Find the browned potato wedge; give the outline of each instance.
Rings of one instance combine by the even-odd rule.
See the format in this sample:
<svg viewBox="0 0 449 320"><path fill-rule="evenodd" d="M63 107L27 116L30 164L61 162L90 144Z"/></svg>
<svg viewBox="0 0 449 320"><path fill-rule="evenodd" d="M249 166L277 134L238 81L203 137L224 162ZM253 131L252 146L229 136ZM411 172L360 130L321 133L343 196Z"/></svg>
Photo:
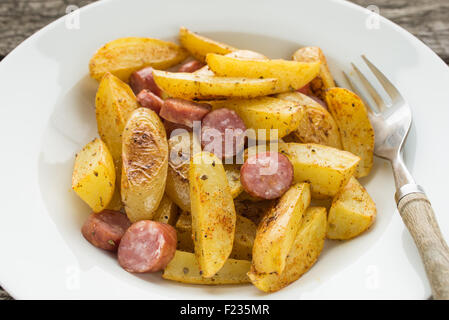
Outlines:
<svg viewBox="0 0 449 320"><path fill-rule="evenodd" d="M262 97L253 99L236 99L209 101L208 103L212 105L213 109L227 108L235 111L243 120L247 128L255 130L259 139L265 139L270 140L271 129L278 129L278 135L274 139L282 138L294 130L298 127L301 115L300 110L300 106L293 102L270 97Z"/></svg>
<svg viewBox="0 0 449 320"><path fill-rule="evenodd" d="M139 107L134 94L130 87L112 74L107 73L100 83L96 96L96 116L98 131L101 138L106 144L112 156L116 170L117 182L119 183L120 179L121 169L122 142L122 134L126 124L132 112Z"/></svg>
<svg viewBox="0 0 449 320"><path fill-rule="evenodd" d="M83 148L76 156L72 177L72 189L91 207L94 212L100 212L107 206L113 196L116 178L114 165L112 157L105 143L99 139L94 139Z"/></svg>
<svg viewBox="0 0 449 320"><path fill-rule="evenodd" d="M373 165L374 139L374 130L369 120L366 108L362 100L355 93L343 88L332 88L326 92L326 99L329 109L338 125L340 132L343 148L344 149L360 157L361 161L355 173L355 177L363 177L368 175Z"/></svg>
<svg viewBox="0 0 449 320"><path fill-rule="evenodd" d="M287 256L292 246L303 218L304 213L310 203L311 198L310 191L310 187L308 183L299 183L292 186L278 201L278 202L264 217L259 225L254 242L252 265L254 271L258 273L267 274L274 273L281 274L285 268Z"/></svg>
<svg viewBox="0 0 449 320"><path fill-rule="evenodd" d="M291 162L294 168L294 182L301 182L308 181L311 185L312 193L319 196L335 196L338 192L349 180L354 173L359 162L360 158L352 153L326 146L315 144L281 143L279 146L279 151L287 156Z"/></svg>
<svg viewBox="0 0 449 320"><path fill-rule="evenodd" d="M257 227L255 223L249 219L237 214L236 219L236 226L233 247L229 258L237 259L250 260L252 256L252 250ZM178 236L178 249L187 252L193 252L194 246L192 236L191 214L189 212L183 211L180 216L176 224L176 228Z"/></svg>
<svg viewBox="0 0 449 320"><path fill-rule="evenodd" d="M242 192L243 191L243 187L240 180L240 165L234 164L224 164L224 167L226 174L227 179L231 190L231 194L233 198L235 198L239 196Z"/></svg>
<svg viewBox="0 0 449 320"><path fill-rule="evenodd" d="M364 187L353 177L352 177L346 185L333 200L332 205L329 212L327 232L327 237L331 239L347 240L355 237L367 230L374 223L376 216L376 208L375 204Z"/></svg>
<svg viewBox="0 0 449 320"><path fill-rule="evenodd" d="M207 54L206 61L209 67L216 75L224 77L243 77L256 79L271 78L279 79L276 84L275 93L280 93L299 89L316 77L320 69L320 61L307 63L277 59L275 60L261 60L236 58L215 54Z"/></svg>
<svg viewBox="0 0 449 320"><path fill-rule="evenodd" d="M230 259L226 260L223 266L214 276L207 278L202 276L197 259L193 253L185 252L177 250L174 257L165 269L162 276L164 279L176 281L183 283L194 284L212 285L235 284L248 283L249 281L247 274L250 269L251 261Z"/></svg>
<svg viewBox="0 0 449 320"><path fill-rule="evenodd" d="M122 201L124 205L126 213L131 222L135 222L141 220L152 219L159 205L164 194L167 173L168 161L168 148L165 129L157 114L151 110L146 108L139 108L132 113L123 132L123 143L121 189Z"/></svg>
<svg viewBox="0 0 449 320"><path fill-rule="evenodd" d="M321 207L311 207L306 210L301 226L300 226L293 244L286 259L284 271L280 274L270 273L272 274L262 274L255 272L254 268L247 274L255 286L262 291L267 292L274 292L279 290L300 278L306 272L312 267L317 260L323 248L326 234L326 209Z"/></svg>
<svg viewBox="0 0 449 320"><path fill-rule="evenodd" d="M164 193L164 195L161 200L159 206L154 214L153 219L155 221L164 223L169 224L173 226L175 226L176 223L178 219L179 211L178 213L178 208L174 202L166 195Z"/></svg>
<svg viewBox="0 0 449 320"><path fill-rule="evenodd" d="M236 215L232 195L221 160L211 153L205 152L201 152L194 155L191 160L189 172L189 177L192 221L192 231L194 240L195 254L197 258L200 270L202 271L203 277L209 278L215 275L224 265L232 250L234 239L236 219Z"/></svg>
<svg viewBox="0 0 449 320"><path fill-rule="evenodd" d="M276 95L277 98L295 102L301 106L301 115L298 127L289 135L288 142L315 143L330 146L335 148L342 149L340 135L337 124L329 112L317 102L305 95L298 92L291 92Z"/></svg>
<svg viewBox="0 0 449 320"><path fill-rule="evenodd" d="M278 80L273 78L259 79L220 77L191 73L172 72L153 70L154 79L159 88L172 97L187 99L212 99L233 97L238 98L252 98L276 93L275 86Z"/></svg>
<svg viewBox="0 0 449 320"><path fill-rule="evenodd" d="M317 77L310 82L310 88L313 93L320 98L324 100L325 92L327 89L335 87L335 83L333 78L330 72L325 56L322 51L319 47L305 47L296 51L293 55L292 59L296 61L305 62L321 61L320 71Z"/></svg>
<svg viewBox="0 0 449 320"><path fill-rule="evenodd" d="M227 54L237 49L223 43L218 42L203 36L197 34L184 27L181 27L179 33L179 39L182 46L188 50L192 56L201 61L204 62L205 58L208 53Z"/></svg>
<svg viewBox="0 0 449 320"><path fill-rule="evenodd" d="M225 55L227 56L244 59L248 59L261 60L268 59L267 57L257 52L256 52L249 50L237 50L227 54ZM198 74L210 76L214 76L215 74L210 69L208 65L205 65L205 66L198 70L193 73Z"/></svg>
<svg viewBox="0 0 449 320"><path fill-rule="evenodd" d="M187 58L187 52L176 44L169 42L156 39L132 37L116 39L108 43L97 51L90 61L89 68L91 77L99 81L108 72L113 74L124 81L128 81L130 75L134 72L147 66L151 66L157 69L165 69L175 65Z"/></svg>

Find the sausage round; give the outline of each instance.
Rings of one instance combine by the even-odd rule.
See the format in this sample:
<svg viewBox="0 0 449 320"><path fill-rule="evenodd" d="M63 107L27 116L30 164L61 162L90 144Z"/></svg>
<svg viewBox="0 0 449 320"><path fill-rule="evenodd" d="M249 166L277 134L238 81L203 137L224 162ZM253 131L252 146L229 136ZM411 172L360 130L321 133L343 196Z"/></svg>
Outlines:
<svg viewBox="0 0 449 320"><path fill-rule="evenodd" d="M135 94L138 95L141 91L145 89L149 90L158 96L161 96L161 91L154 81L153 74L153 67L147 67L140 70L136 71L132 73L129 79L129 84Z"/></svg>
<svg viewBox="0 0 449 320"><path fill-rule="evenodd" d="M184 125L188 127L193 128L193 121L201 121L206 114L210 111L211 107L209 104L203 103L198 103L191 101L181 99L173 98L167 98L164 102L159 115L166 120L175 123Z"/></svg>
<svg viewBox="0 0 449 320"><path fill-rule="evenodd" d="M194 60L187 62L180 66L180 67L178 70L178 72L182 72L191 73L196 71L204 66L205 64L197 60Z"/></svg>
<svg viewBox="0 0 449 320"><path fill-rule="evenodd" d="M296 91L306 95L310 95L312 94L310 86L310 83L307 84L301 88Z"/></svg>
<svg viewBox="0 0 449 320"><path fill-rule="evenodd" d="M142 107L151 109L157 113L159 113L161 108L164 103L164 101L158 96L154 94L154 93L147 89L143 89L136 97L138 102Z"/></svg>
<svg viewBox="0 0 449 320"><path fill-rule="evenodd" d="M204 151L207 151L213 153L220 158L225 158L232 157L242 150L244 146L246 126L242 120L235 111L225 108L212 111L204 117L202 122L201 143Z"/></svg>
<svg viewBox="0 0 449 320"><path fill-rule="evenodd" d="M131 225L124 235L118 249L118 262L126 271L136 273L142 273L159 271L165 268L175 254L177 241L177 235L175 229L171 226L167 224L148 220L142 220Z"/></svg>
<svg viewBox="0 0 449 320"><path fill-rule="evenodd" d="M280 197L288 190L292 183L293 177L293 166L287 157L277 152L265 152L249 157L240 169L240 177L242 185L246 192L255 197L263 199L274 199Z"/></svg>
<svg viewBox="0 0 449 320"><path fill-rule="evenodd" d="M117 211L108 210L104 210L98 213L91 213L82 228L82 234L90 243L99 248L111 251L116 251L125 232L131 224L131 223L125 214Z"/></svg>

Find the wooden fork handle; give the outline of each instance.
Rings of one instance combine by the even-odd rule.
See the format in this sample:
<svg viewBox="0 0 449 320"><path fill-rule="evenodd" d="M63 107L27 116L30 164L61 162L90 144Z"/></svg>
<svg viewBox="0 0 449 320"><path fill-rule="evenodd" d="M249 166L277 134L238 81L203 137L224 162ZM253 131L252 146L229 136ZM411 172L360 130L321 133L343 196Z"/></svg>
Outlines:
<svg viewBox="0 0 449 320"><path fill-rule="evenodd" d="M398 210L404 222L413 238L425 267L426 273L431 285L433 298L439 300L449 300L449 249L442 235L436 220L431 204L424 193L410 193L402 197L398 203Z"/></svg>

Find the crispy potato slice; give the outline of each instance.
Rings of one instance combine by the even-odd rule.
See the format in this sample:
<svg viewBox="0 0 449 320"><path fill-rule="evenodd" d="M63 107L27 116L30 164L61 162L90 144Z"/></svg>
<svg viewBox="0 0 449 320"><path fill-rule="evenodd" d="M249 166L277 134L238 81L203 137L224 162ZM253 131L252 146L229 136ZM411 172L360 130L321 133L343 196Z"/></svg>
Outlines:
<svg viewBox="0 0 449 320"><path fill-rule="evenodd" d="M301 115L298 127L289 135L288 142L315 143L330 146L335 148L342 149L340 135L337 124L329 112L317 102L305 95L298 92L290 92L276 95L277 98L298 103L301 107Z"/></svg>
<svg viewBox="0 0 449 320"><path fill-rule="evenodd" d="M206 61L209 67L216 75L226 77L241 77L261 79L264 78L274 78L279 80L276 84L275 93L280 93L300 89L316 77L320 69L320 61L308 63L278 59L274 60L265 60L243 59L236 58L215 54L207 54Z"/></svg>
<svg viewBox="0 0 449 320"><path fill-rule="evenodd" d="M194 284L212 285L235 284L248 283L249 281L247 274L250 269L251 261L230 259L226 260L223 266L214 276L207 278L202 276L198 262L194 254L177 250L174 257L165 269L162 275L163 279L171 280L183 283Z"/></svg>
<svg viewBox="0 0 449 320"><path fill-rule="evenodd" d="M267 57L257 52L256 52L249 50L237 50L230 53L226 54L226 56L237 58L248 59L261 60L268 59ZM200 69L194 72L196 74L211 76L215 75L213 71L212 72L207 64Z"/></svg>
<svg viewBox="0 0 449 320"><path fill-rule="evenodd" d="M235 231L236 215L232 195L221 160L211 153L205 152L201 152L194 155L191 160L189 174L191 206L193 238L194 238L195 254L197 258L200 269L204 277L209 278L216 274L222 267L232 251Z"/></svg>
<svg viewBox="0 0 449 320"><path fill-rule="evenodd" d="M177 222L179 213L178 211L178 207L176 205L168 196L164 194L160 202L159 206L154 214L153 219L155 221L164 223L169 224L173 226L175 226L176 222Z"/></svg>
<svg viewBox="0 0 449 320"><path fill-rule="evenodd" d="M224 164L224 167L226 174L227 179L231 190L231 194L233 198L235 198L239 196L242 192L243 191L243 187L240 180L240 167L242 166L235 164Z"/></svg>
<svg viewBox="0 0 449 320"><path fill-rule="evenodd" d="M253 270L258 273L274 273L281 274L285 268L287 256L292 246L303 218L304 213L310 203L311 198L310 191L310 187L308 183L299 183L294 185L280 198L278 202L264 217L259 225L254 242L252 264Z"/></svg>
<svg viewBox="0 0 449 320"><path fill-rule="evenodd" d="M313 94L324 100L325 96L325 90L335 87L335 83L333 78L330 72L325 56L322 51L319 47L305 47L299 49L293 54L292 58L294 61L307 62L312 62L317 61L321 62L320 69L318 76L310 82L310 87Z"/></svg>
<svg viewBox="0 0 449 320"><path fill-rule="evenodd" d="M131 222L135 222L141 220L152 219L159 205L164 194L167 173L168 161L168 148L165 129L157 114L151 110L146 108L139 108L132 113L123 132L123 143L121 189L122 201L124 205L126 213Z"/></svg>
<svg viewBox="0 0 449 320"><path fill-rule="evenodd" d="M354 173L361 158L348 152L325 146L316 144L281 143L279 146L279 152L286 155L291 162L294 168L294 182L310 182L312 193L324 196L335 196L342 187L346 185L350 178Z"/></svg>
<svg viewBox="0 0 449 320"><path fill-rule="evenodd" d="M98 131L101 138L106 144L112 156L116 170L117 183L120 184L122 145L122 134L126 124L132 112L139 107L132 89L125 83L110 73L107 73L100 83L96 96L96 116ZM117 189L120 189L119 184Z"/></svg>
<svg viewBox="0 0 449 320"><path fill-rule="evenodd" d="M208 53L227 54L237 49L223 43L218 42L203 36L197 34L184 27L181 27L179 33L179 38L181 45L189 51L191 55L200 61L204 62L205 58Z"/></svg>
<svg viewBox="0 0 449 320"><path fill-rule="evenodd" d="M263 96L275 93L275 86L278 80L273 78L261 79L234 78L224 77L208 76L192 73L183 73L179 72L175 73L163 71L154 70L153 74L156 84L171 97L190 99L209 99L233 97L248 98Z"/></svg>
<svg viewBox="0 0 449 320"><path fill-rule="evenodd" d="M284 271L280 275L275 273L269 274L262 274L258 273L252 268L248 275L253 284L262 291L267 292L274 292L279 290L300 278L306 272L312 267L317 260L323 248L326 234L326 209L321 207L309 207L306 211L301 225L296 235L294 242L286 259Z"/></svg>
<svg viewBox="0 0 449 320"><path fill-rule="evenodd" d="M237 259L250 260L252 256L252 250L256 233L257 226L254 222L247 218L237 214L234 241L232 251L229 258ZM192 226L191 222L192 220L190 212L183 211L180 216L176 224L176 228L178 235L178 249L187 252L193 252L194 246L192 236Z"/></svg>
<svg viewBox="0 0 449 320"><path fill-rule="evenodd" d="M360 157L361 161L355 173L355 177L363 177L368 175L373 165L374 139L374 130L369 120L366 108L362 100L355 93L343 88L331 88L326 93L326 101L330 111L337 123L340 131L343 149L348 151Z"/></svg>
<svg viewBox="0 0 449 320"><path fill-rule="evenodd" d="M347 240L355 237L367 230L372 225L375 220L377 210L374 202L364 187L353 177L352 177L347 184L337 195L333 200L329 213L327 232L327 238L332 239Z"/></svg>
<svg viewBox="0 0 449 320"><path fill-rule="evenodd" d="M300 106L293 102L270 97L263 97L252 99L237 99L208 101L208 103L212 105L213 109L226 108L234 110L242 119L248 129L255 129L258 139L278 139L287 135L298 127L301 115L300 112ZM270 130L278 129L278 137L270 137Z"/></svg>
<svg viewBox="0 0 449 320"><path fill-rule="evenodd" d="M141 69L147 66L151 66L157 69L165 69L175 65L186 59L188 55L186 51L174 43L155 39L147 38L129 37L115 40L108 43L97 51L91 59L89 64L90 76L99 82L106 73L112 73L123 81L128 81L129 77L133 72Z"/></svg>
<svg viewBox="0 0 449 320"><path fill-rule="evenodd" d="M91 207L94 212L100 212L107 206L113 196L116 178L114 165L112 157L105 143L97 138L85 146L76 156L72 177L72 188L80 197L84 201Z"/></svg>

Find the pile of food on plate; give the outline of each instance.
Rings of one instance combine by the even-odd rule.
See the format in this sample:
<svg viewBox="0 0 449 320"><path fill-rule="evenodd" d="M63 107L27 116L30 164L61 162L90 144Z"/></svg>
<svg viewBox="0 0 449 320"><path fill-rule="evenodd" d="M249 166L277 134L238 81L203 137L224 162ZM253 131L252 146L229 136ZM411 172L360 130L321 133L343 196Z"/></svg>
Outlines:
<svg viewBox="0 0 449 320"><path fill-rule="evenodd" d="M376 205L357 179L369 175L373 164L374 132L361 99L349 90L336 87L322 50L317 47L304 47L293 53L292 60L270 59L259 53L235 48L181 28L179 38L181 45L150 38L123 38L110 42L96 52L89 63L90 75L99 82L95 105L99 136L85 146L76 156L71 187L93 210L82 228L83 235L94 246L117 253L119 265L131 273L161 272L164 279L196 284L224 284L251 283L264 292L274 292L297 280L316 262L323 248L325 238L345 240L358 236L372 225L376 216Z"/></svg>

